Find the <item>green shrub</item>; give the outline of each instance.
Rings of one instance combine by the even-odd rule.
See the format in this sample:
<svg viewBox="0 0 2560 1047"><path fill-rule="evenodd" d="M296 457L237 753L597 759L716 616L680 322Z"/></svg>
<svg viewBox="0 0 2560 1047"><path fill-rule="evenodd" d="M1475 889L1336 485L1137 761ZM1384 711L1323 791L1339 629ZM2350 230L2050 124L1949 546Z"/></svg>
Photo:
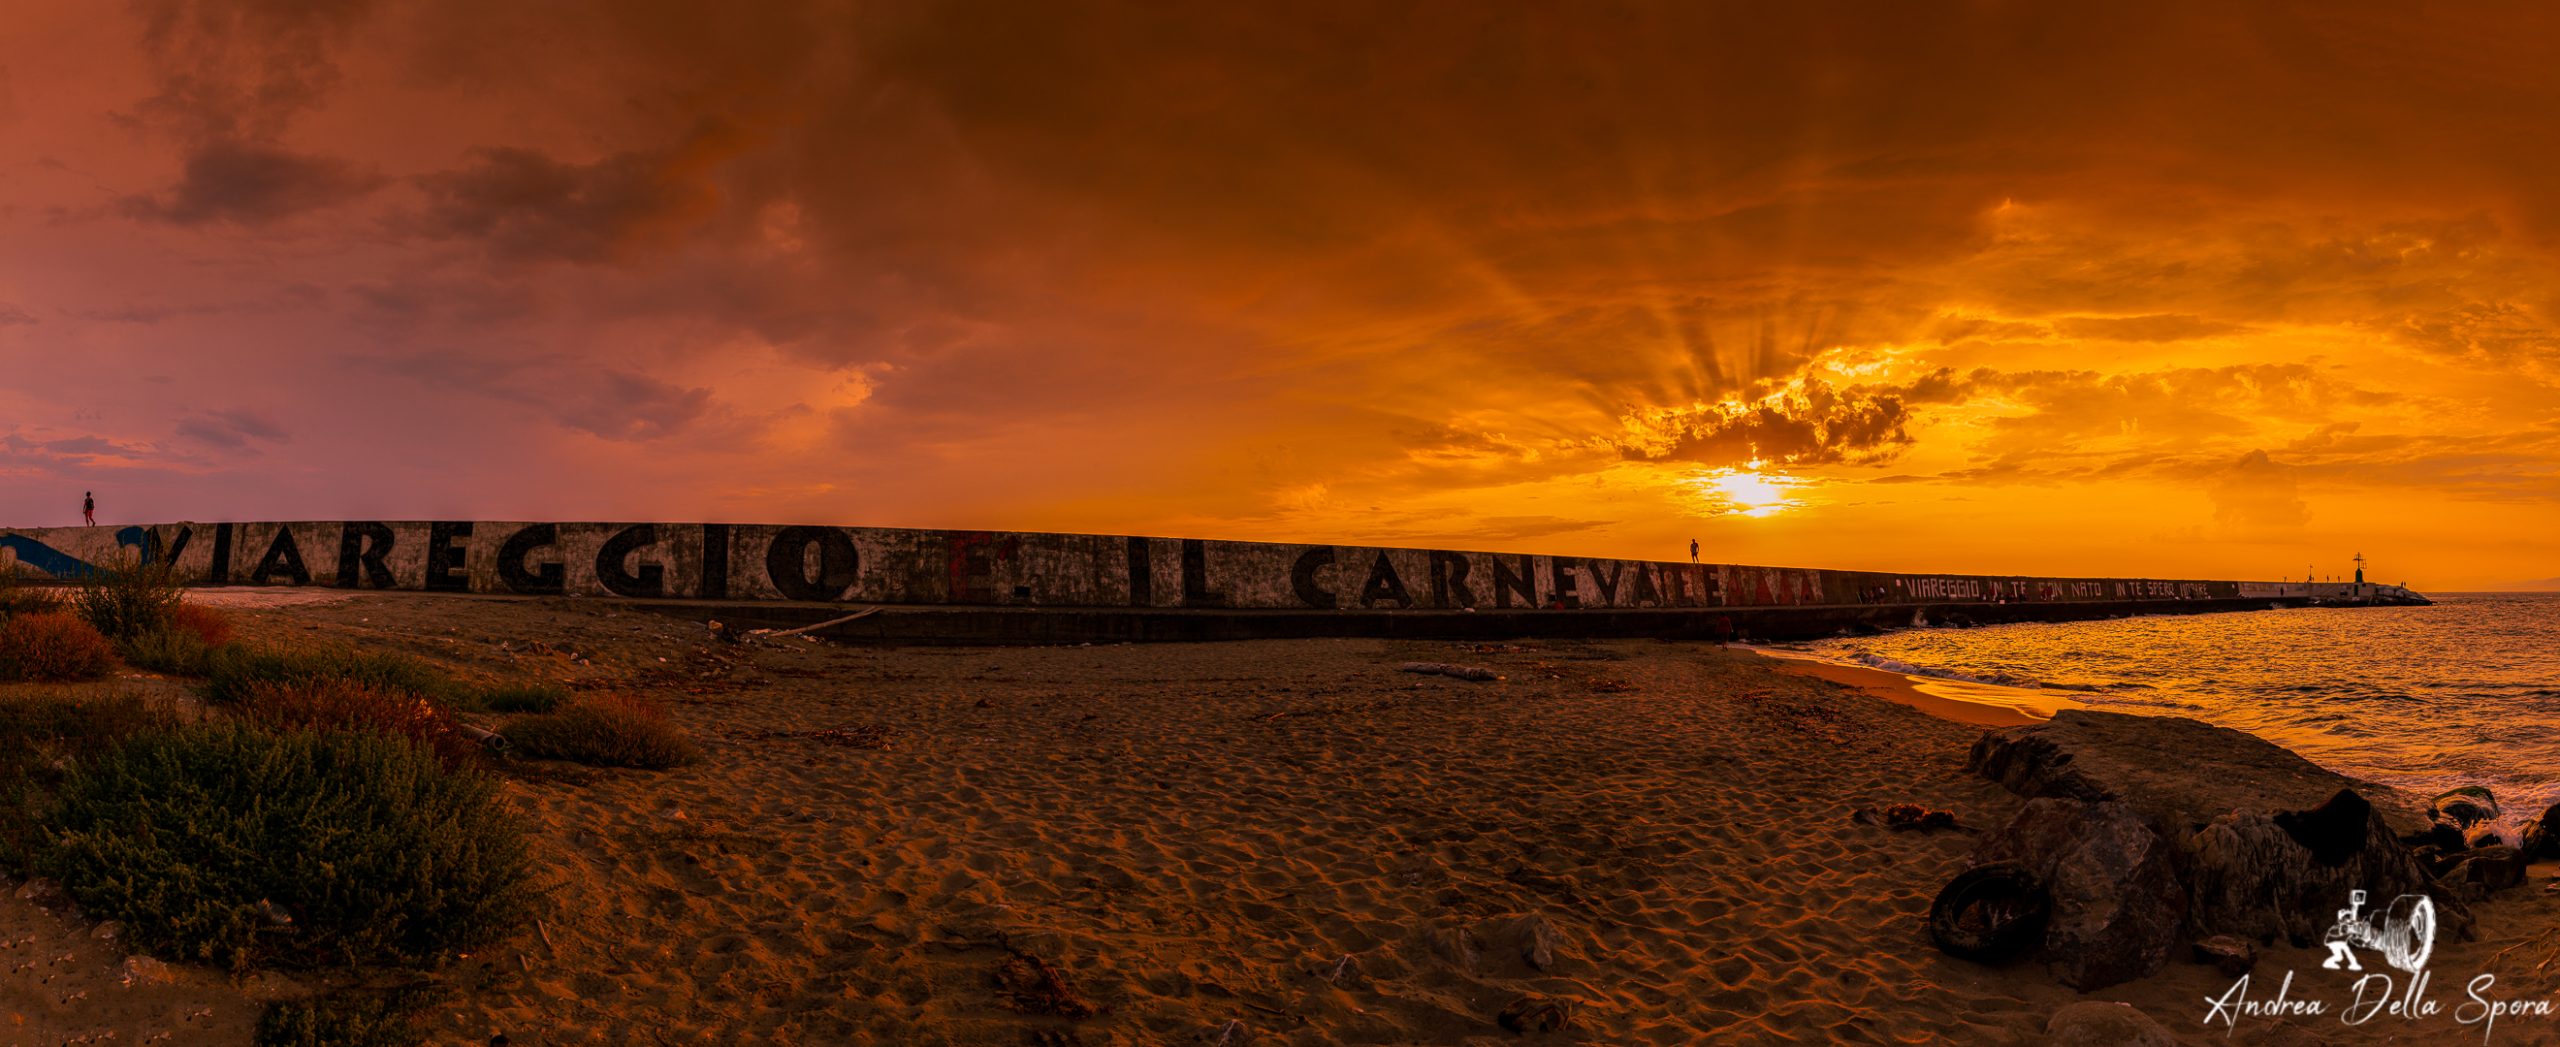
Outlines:
<svg viewBox="0 0 2560 1047"><path fill-rule="evenodd" d="M181 588L171 564L96 565L76 579L70 601L74 610L101 633L116 639L125 639L172 627L181 601Z"/></svg>
<svg viewBox="0 0 2560 1047"><path fill-rule="evenodd" d="M342 648L251 648L235 644L215 649L208 662L203 694L210 703L229 704L247 700L255 684L297 684L324 681L348 681L383 690L410 694L450 706L464 692L452 679L416 659L396 654L359 652Z"/></svg>
<svg viewBox="0 0 2560 1047"><path fill-rule="evenodd" d="M114 647L88 623L68 613L55 611L12 615L0 622L0 680L66 681L97 679L114 667Z"/></svg>
<svg viewBox="0 0 2560 1047"><path fill-rule="evenodd" d="M19 614L40 613L61 610L63 603L61 591L57 588L27 584L13 573L0 572L0 620Z"/></svg>
<svg viewBox="0 0 2560 1047"><path fill-rule="evenodd" d="M566 686L546 681L490 685L480 689L473 694L473 707L497 713L548 713L567 703L573 696Z"/></svg>
<svg viewBox="0 0 2560 1047"><path fill-rule="evenodd" d="M113 749L144 729L172 727L177 721L173 705L130 693L103 695L63 693L17 693L0 700L0 865L22 870L31 861L41 837L42 799L63 779L68 769Z"/></svg>
<svg viewBox="0 0 2560 1047"><path fill-rule="evenodd" d="M143 728L174 725L175 715L172 705L129 692L102 695L77 693L67 689L47 689L50 693L13 694L0 700L0 760L35 757L38 750L51 747L61 750L54 754L86 759L111 750Z"/></svg>
<svg viewBox="0 0 2560 1047"><path fill-rule="evenodd" d="M368 731L405 738L434 752L448 767L461 767L480 760L482 748L461 734L453 716L441 706L409 692L381 688L345 679L323 679L286 682L259 682L249 685L247 698L234 708L243 719L271 730Z"/></svg>
<svg viewBox="0 0 2560 1047"><path fill-rule="evenodd" d="M258 1047L412 1047L424 1040L424 1034L416 1027L414 1018L445 994L431 987L409 986L386 989L345 989L304 999L272 1002L262 1012L253 1043Z"/></svg>
<svg viewBox="0 0 2560 1047"><path fill-rule="evenodd" d="M125 663L132 667L174 676L202 677L207 673L214 648L208 645L198 633L182 628L165 628L122 640L116 643L117 651Z"/></svg>
<svg viewBox="0 0 2560 1047"><path fill-rule="evenodd" d="M124 921L136 946L173 959L209 960L241 968L260 961L293 964L393 962L429 964L500 937L528 916L533 900L526 843L487 775L449 771L428 752L401 739L372 733L295 732L279 735L237 724L145 730L72 772L60 786L35 868L55 880L92 915Z"/></svg>
<svg viewBox="0 0 2560 1047"><path fill-rule="evenodd" d="M529 757L565 760L589 765L665 769L693 762L700 757L697 746L657 708L638 699L600 696L579 700L550 713L519 717L499 729L513 752Z"/></svg>

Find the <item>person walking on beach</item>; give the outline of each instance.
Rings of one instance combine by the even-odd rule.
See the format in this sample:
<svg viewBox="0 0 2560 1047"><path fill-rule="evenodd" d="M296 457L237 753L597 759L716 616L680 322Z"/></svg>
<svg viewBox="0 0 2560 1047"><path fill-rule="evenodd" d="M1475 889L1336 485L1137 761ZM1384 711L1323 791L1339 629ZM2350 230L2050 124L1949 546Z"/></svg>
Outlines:
<svg viewBox="0 0 2560 1047"><path fill-rule="evenodd" d="M85 526L95 526L94 514L95 504L93 492L84 492L83 511Z"/></svg>
<svg viewBox="0 0 2560 1047"><path fill-rule="evenodd" d="M1689 551L1692 564L1698 562L1700 549L1698 541L1693 538L1689 544Z"/></svg>

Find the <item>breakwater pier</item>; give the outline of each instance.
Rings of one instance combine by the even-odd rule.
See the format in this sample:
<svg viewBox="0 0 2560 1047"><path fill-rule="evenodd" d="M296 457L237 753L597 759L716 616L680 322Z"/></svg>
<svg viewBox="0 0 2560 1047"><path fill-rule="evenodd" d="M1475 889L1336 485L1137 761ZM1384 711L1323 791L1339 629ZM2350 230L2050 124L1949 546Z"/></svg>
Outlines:
<svg viewBox="0 0 2560 1047"><path fill-rule="evenodd" d="M1518 636L1638 636L1785 639L1918 625L2044 621L2330 605L2420 604L2426 598L2402 587L2370 584L2139 578L2073 578L1880 572L1366 546L1274 543L1141 536L724 523L416 521L227 522L0 530L0 570L33 579L71 580L101 564L159 564L188 586L320 586L340 589L625 600L671 614L716 615L741 624L802 626L872 611L818 632L838 639L889 642L1047 643L1343 636L1490 639Z"/></svg>

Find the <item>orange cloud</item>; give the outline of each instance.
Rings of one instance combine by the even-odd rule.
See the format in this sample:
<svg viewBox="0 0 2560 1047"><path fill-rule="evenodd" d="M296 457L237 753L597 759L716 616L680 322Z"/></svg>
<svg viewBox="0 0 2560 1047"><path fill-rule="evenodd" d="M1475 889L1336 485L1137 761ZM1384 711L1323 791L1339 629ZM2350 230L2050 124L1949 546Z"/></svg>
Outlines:
<svg viewBox="0 0 2560 1047"><path fill-rule="evenodd" d="M0 356L14 371L0 394L0 518L43 524L94 470L126 471L112 505L149 516L705 516L1503 546L1611 556L1682 550L1690 536L1760 560L1943 570L2231 574L2397 543L2428 585L2560 574L2513 561L2554 524L2560 393L2560 141L2540 127L2560 88L2538 47L2554 15L2534 7L2414 15L2388 5L1833 9L1715 5L1027 5L994 19L966 9L794 0L721 10L657 2L233 4L156 0L117 10L40 0L0 27ZM1700 476L1785 500L1781 512L1717 512ZM2375 519L2374 502L2428 506L2427 521Z"/></svg>

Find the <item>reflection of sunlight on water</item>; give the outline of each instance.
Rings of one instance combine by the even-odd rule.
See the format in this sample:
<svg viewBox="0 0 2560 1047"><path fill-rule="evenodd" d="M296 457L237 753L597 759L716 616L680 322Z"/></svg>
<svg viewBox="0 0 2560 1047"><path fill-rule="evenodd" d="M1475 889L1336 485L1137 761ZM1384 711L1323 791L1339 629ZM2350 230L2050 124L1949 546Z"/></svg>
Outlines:
<svg viewBox="0 0 2560 1047"><path fill-rule="evenodd" d="M1812 481L1783 474L1762 472L1762 463L1755 461L1745 467L1711 470L1692 474L1688 482L1710 516L1737 515L1751 517L1766 517L1801 507L1807 503L1793 495L1796 490L1810 485Z"/></svg>
<svg viewBox="0 0 2560 1047"><path fill-rule="evenodd" d="M2436 594L2435 606L2404 608L2325 608L1911 630L1809 642L1806 651L1827 660L1974 680L2033 683L2040 693L2108 711L2182 715L2254 733L2332 769L2405 789L2422 799L2460 785L2484 785L2495 791L2507 823L2530 818L2560 798L2560 642L2560 594Z"/></svg>

